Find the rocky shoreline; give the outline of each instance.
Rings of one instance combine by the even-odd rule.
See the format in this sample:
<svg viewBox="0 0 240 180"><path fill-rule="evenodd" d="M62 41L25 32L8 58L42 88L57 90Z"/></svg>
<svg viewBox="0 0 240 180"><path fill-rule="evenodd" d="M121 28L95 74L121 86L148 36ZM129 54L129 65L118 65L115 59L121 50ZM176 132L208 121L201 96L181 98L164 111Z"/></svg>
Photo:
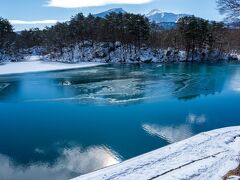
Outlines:
<svg viewBox="0 0 240 180"><path fill-rule="evenodd" d="M14 55L10 55L6 53L0 53L0 61L23 61L29 56L36 55L40 56L42 60L47 61L52 61L69 63L88 62L113 63L120 63L124 64L137 63L167 63L190 62L206 62L229 61L240 61L240 53L236 51L230 53L226 53L216 50L201 49L197 49L194 54L190 53L189 54L185 51L173 48L161 49L155 49L146 47L139 49L135 48L134 46L130 47L123 46L121 42L109 43L92 43L88 41L84 42L71 47L63 48L61 52L53 50L49 53L45 48L36 47L29 49L22 50L18 53Z"/></svg>
<svg viewBox="0 0 240 180"><path fill-rule="evenodd" d="M210 51L206 49L200 49L195 51L194 55L190 53L188 54L184 51L177 49L173 48L163 49L154 49L146 47L139 49L135 49L135 47L127 48L119 42L111 43L101 43L91 44L90 42L86 42L83 44L79 44L72 48L64 48L62 54L52 53L45 56L45 60L57 61L66 62L91 62L114 63L153 63L176 62L191 62L214 61L236 61L240 60L240 55L236 52L229 53L225 53L215 50Z"/></svg>

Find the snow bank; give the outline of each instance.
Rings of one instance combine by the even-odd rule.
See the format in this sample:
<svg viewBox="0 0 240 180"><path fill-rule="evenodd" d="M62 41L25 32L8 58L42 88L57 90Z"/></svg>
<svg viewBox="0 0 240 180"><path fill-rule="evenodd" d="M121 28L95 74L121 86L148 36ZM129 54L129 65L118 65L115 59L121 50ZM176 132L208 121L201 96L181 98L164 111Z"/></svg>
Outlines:
<svg viewBox="0 0 240 180"><path fill-rule="evenodd" d="M192 55L190 52L187 59L187 53L178 49L173 48L163 49L152 49L147 47L139 49L132 47L127 48L120 43L122 42L110 43L91 43L87 41L83 44L79 44L74 47L64 48L63 50L63 54L52 53L44 57L50 61L73 62L92 62L115 63L152 63L175 62L183 62L188 61L192 62ZM234 60L240 60L240 58L234 54L229 54L223 53L217 50L210 51L206 49L200 49L195 51L194 58L194 62L207 61L211 61Z"/></svg>
<svg viewBox="0 0 240 180"><path fill-rule="evenodd" d="M20 50L17 54L7 55L9 54L0 51L0 62L13 61L23 61L30 56L36 56L43 55L43 59L47 61L62 62L68 63L87 62L115 63L163 63L184 62L188 61L190 62L215 61L240 61L240 57L239 52L224 53L217 50L197 49L193 56L190 52L187 56L187 52L174 48L160 49L154 49L146 47L139 49L133 46L129 47L124 46L121 42L109 43L103 42L97 43L93 43L89 41L84 41L84 43L80 43L73 46L63 48L61 53L54 50L51 52L45 48L37 47L32 47L34 48Z"/></svg>
<svg viewBox="0 0 240 180"><path fill-rule="evenodd" d="M240 180L240 176L231 176L226 180Z"/></svg>
<svg viewBox="0 0 240 180"><path fill-rule="evenodd" d="M240 60L240 54L238 52L234 52L232 53L231 54L231 58L235 60Z"/></svg>
<svg viewBox="0 0 240 180"><path fill-rule="evenodd" d="M8 62L4 64L0 65L0 75L12 74L27 73L37 72L50 71L66 70L73 69L84 68L96 66L103 65L102 63L92 63L88 62L84 63L85 62L73 64L56 62L47 62L41 61L35 56L31 56L33 57L28 57L28 60L30 61L20 62Z"/></svg>
<svg viewBox="0 0 240 180"><path fill-rule="evenodd" d="M200 134L188 139L162 148L135 158L131 159L119 164L88 174L76 178L73 180L89 180L94 179L103 180L112 179L110 180L119 179L123 179L134 180L138 179L145 180L154 180L152 179L167 180L187 179L196 180L220 180L230 170L234 169L240 164L240 126L236 127L232 127L220 129Z"/></svg>

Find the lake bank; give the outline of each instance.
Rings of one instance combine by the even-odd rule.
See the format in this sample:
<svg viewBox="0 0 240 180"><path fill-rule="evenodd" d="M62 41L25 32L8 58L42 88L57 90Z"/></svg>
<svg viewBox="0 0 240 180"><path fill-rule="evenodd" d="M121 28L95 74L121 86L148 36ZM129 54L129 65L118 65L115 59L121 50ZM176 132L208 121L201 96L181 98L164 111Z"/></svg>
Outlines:
<svg viewBox="0 0 240 180"><path fill-rule="evenodd" d="M220 180L229 171L236 168L239 164L240 146L240 125L235 127L231 127L205 132L185 140L159 149L132 159L126 161L122 163L76 178L73 180L96 179L102 180L111 179L125 179L126 177L129 179L181 179L203 179Z"/></svg>
<svg viewBox="0 0 240 180"><path fill-rule="evenodd" d="M229 62L239 62L240 58L240 54L236 53L229 54L217 52L209 52L206 50L201 50L196 52L194 60L186 60L186 52L174 49L160 50L153 50L149 48L144 48L134 53L121 52L121 44L112 45L108 43L102 44L93 45L93 47L86 46L80 50L77 46L72 50L65 48L62 55L60 56L56 54L40 55L44 49L40 48L27 49L28 53L20 54L17 56L2 56L2 62L0 58L0 75L18 74L27 73L68 70L98 66L108 64L151 64L176 63L205 63L212 62L210 63ZM115 50L111 52L108 49L114 47ZM133 50L130 52L134 52Z"/></svg>
<svg viewBox="0 0 240 180"><path fill-rule="evenodd" d="M86 42L83 44L78 44L72 47L66 47L62 49L62 53L55 53L51 52L42 58L48 61L73 62L99 62L104 63L123 64L146 63L148 64L153 63L170 63L193 62L211 62L234 61L240 61L240 56L239 52L234 51L230 52L224 52L219 50L211 49L213 50L205 49L198 49L193 52L187 52L184 50L173 48L159 49L147 47L141 48L139 49L135 47L126 48L121 42L109 43L94 43Z"/></svg>

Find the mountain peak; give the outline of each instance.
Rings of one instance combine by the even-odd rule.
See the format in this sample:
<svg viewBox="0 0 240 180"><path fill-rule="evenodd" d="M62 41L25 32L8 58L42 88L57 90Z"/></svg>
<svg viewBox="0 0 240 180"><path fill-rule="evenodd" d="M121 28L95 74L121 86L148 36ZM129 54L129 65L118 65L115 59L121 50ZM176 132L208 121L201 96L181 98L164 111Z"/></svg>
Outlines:
<svg viewBox="0 0 240 180"><path fill-rule="evenodd" d="M185 16L189 16L186 14L178 14L163 12L157 9L155 9L153 10L146 15L148 17L151 22L161 23L165 22L163 23L175 23L181 18Z"/></svg>
<svg viewBox="0 0 240 180"><path fill-rule="evenodd" d="M108 11L115 12L127 12L122 8L111 8L113 9L109 9Z"/></svg>
<svg viewBox="0 0 240 180"><path fill-rule="evenodd" d="M146 15L147 17L152 16L156 14L161 14L162 12L162 11L158 9L154 9L151 11Z"/></svg>
<svg viewBox="0 0 240 180"><path fill-rule="evenodd" d="M128 13L122 8L112 8L114 9L110 9L106 11L96 14L94 15L97 17L105 18L103 17L105 17L111 13L115 13L119 14L122 13L123 14Z"/></svg>

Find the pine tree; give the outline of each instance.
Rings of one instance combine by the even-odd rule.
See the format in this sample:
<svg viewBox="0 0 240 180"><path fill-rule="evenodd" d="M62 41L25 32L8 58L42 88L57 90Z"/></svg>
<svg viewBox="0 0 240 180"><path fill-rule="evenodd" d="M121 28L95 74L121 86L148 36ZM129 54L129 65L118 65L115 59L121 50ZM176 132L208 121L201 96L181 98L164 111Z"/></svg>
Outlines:
<svg viewBox="0 0 240 180"><path fill-rule="evenodd" d="M9 44L10 36L11 35L13 34L13 28L9 21L0 17L0 48L3 48Z"/></svg>

